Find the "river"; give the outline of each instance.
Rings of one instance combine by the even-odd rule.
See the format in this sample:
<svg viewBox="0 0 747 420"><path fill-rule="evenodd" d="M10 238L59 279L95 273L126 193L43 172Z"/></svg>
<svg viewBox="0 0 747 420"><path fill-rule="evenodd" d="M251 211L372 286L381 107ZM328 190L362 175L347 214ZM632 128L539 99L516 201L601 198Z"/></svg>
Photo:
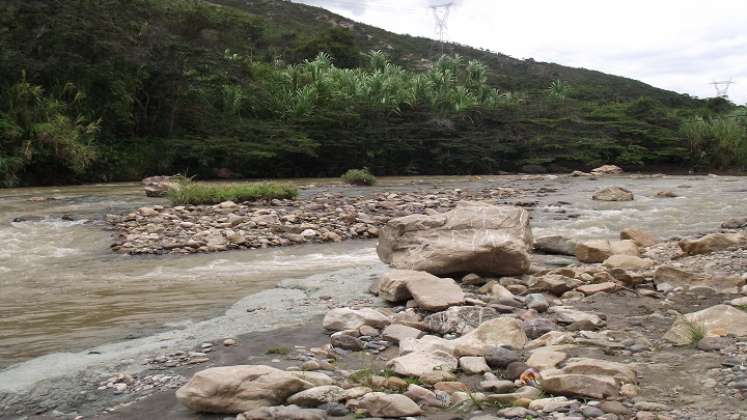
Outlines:
<svg viewBox="0 0 747 420"><path fill-rule="evenodd" d="M384 268L375 255L375 241L355 241L274 249L180 256L126 256L109 252L110 234L101 220L108 213L122 213L144 205L165 204L165 200L144 197L140 184L131 183L51 188L0 189L0 369L42 355L60 351L71 352L114 341L128 340L177 326L187 320L201 320L222 314L230 305L247 295L271 288L283 279L327 276L353 269L360 278ZM714 230L723 220L747 216L747 179L738 177L629 175L593 180L565 177L526 180L518 176L382 178L377 188L365 189L340 186L335 180L303 180L298 183L317 185L304 190L304 196L323 191L344 191L353 195L366 191L395 191L461 188L513 187L534 191L516 201L537 201L532 220L534 235L561 234L576 238L614 238L621 228L635 226L666 238ZM589 199L594 191L608 185L621 185L633 191L637 198L631 202L600 202ZM653 198L659 190L672 190L681 197L670 199ZM25 221L12 221L21 216Z"/></svg>

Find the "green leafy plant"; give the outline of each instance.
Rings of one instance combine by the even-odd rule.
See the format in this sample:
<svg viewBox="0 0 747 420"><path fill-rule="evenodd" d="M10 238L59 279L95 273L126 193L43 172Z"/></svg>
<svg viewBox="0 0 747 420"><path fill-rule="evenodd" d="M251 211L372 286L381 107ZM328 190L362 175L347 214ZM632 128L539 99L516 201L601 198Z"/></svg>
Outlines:
<svg viewBox="0 0 747 420"><path fill-rule="evenodd" d="M347 183L352 185L369 186L375 185L377 181L376 177L372 174L371 174L367 168L361 169L352 169L345 172L341 177L343 181Z"/></svg>
<svg viewBox="0 0 747 420"><path fill-rule="evenodd" d="M297 188L291 184L273 183L218 184L208 184L188 181L180 183L177 187L169 190L168 197L173 205L201 205L218 204L225 201L241 202L268 199L295 199L298 194Z"/></svg>

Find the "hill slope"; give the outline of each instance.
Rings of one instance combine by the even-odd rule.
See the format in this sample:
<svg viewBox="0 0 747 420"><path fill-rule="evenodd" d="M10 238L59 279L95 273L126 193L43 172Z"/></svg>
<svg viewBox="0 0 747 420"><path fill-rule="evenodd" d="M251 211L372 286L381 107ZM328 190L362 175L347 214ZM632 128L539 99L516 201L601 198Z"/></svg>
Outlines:
<svg viewBox="0 0 747 420"><path fill-rule="evenodd" d="M180 172L205 178L219 176L266 177L338 175L347 168L367 166L378 174L426 174L487 173L532 164L554 169L590 166L610 161L633 167L688 164L687 143L679 133L680 119L692 115L710 115L730 106L701 101L625 78L548 63L526 61L452 44L446 51L466 58L435 63L433 40L394 34L349 20L318 8L276 0L81 0L61 2L7 0L0 5L0 181L6 184L51 183L138 179L146 175ZM323 51L333 56L335 67L322 60L296 66ZM362 53L378 49L384 51L394 65ZM467 62L475 58L486 66Z"/></svg>

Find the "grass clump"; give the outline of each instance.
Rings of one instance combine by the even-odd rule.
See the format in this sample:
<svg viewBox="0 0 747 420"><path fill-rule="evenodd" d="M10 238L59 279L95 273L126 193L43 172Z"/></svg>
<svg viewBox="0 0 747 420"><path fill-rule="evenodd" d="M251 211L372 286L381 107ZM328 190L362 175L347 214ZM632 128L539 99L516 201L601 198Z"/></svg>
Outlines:
<svg viewBox="0 0 747 420"><path fill-rule="evenodd" d="M687 328L687 332L690 339L690 343L693 345L697 345L706 335L706 329L705 325L701 323L697 323L690 321L686 320Z"/></svg>
<svg viewBox="0 0 747 420"><path fill-rule="evenodd" d="M268 349L265 354L272 355L287 355L290 353L290 349L287 347L275 347Z"/></svg>
<svg viewBox="0 0 747 420"><path fill-rule="evenodd" d="M179 184L178 188L170 189L168 197L173 205L203 205L218 204L225 201L241 202L265 199L292 199L297 197L298 191L296 187L290 184L274 183L254 183L232 184L208 184L186 181Z"/></svg>
<svg viewBox="0 0 747 420"><path fill-rule="evenodd" d="M366 167L362 169L351 169L344 173L341 177L343 181L347 183L352 185L369 186L375 185L377 181L376 177L372 174L370 172Z"/></svg>

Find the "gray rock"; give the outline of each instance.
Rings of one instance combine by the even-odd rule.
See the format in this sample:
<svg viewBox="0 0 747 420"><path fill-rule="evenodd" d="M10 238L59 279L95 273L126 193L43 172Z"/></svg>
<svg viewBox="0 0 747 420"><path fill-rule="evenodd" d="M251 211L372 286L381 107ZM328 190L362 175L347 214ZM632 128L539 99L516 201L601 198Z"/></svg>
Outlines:
<svg viewBox="0 0 747 420"><path fill-rule="evenodd" d="M527 308L536 310L538 312L545 312L550 306L547 300L543 294L539 293L532 293L527 295L525 300Z"/></svg>
<svg viewBox="0 0 747 420"><path fill-rule="evenodd" d="M498 346L489 350L484 357L489 366L493 368L503 369L513 362L519 361L521 358L517 352L511 349L502 346Z"/></svg>

